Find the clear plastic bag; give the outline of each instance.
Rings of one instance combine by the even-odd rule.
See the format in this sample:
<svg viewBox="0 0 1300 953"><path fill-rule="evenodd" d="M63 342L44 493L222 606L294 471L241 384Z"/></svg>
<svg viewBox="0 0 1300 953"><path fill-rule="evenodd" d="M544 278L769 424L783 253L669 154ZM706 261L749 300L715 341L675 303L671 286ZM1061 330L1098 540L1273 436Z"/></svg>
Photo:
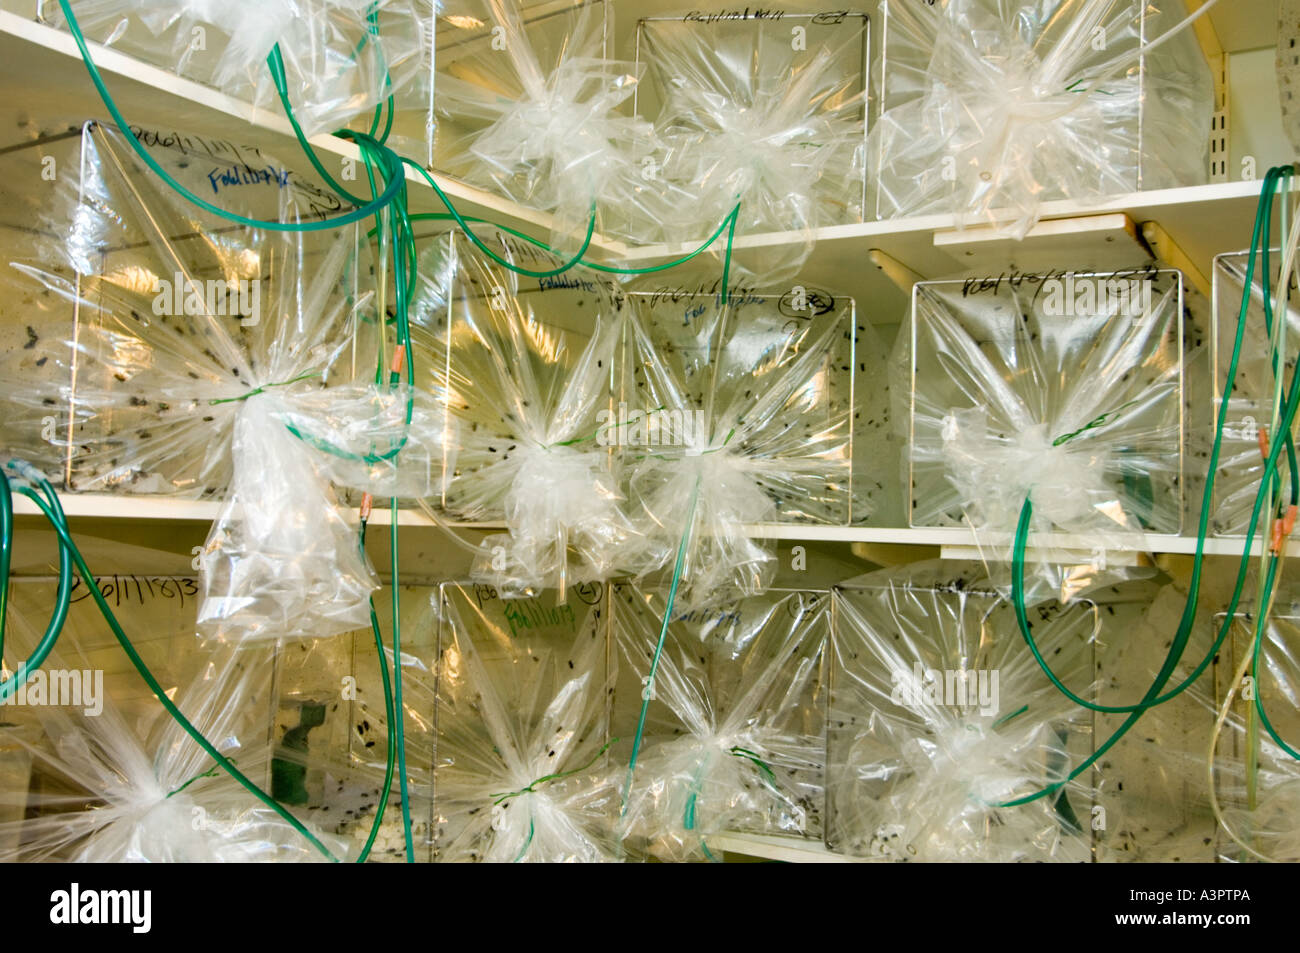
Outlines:
<svg viewBox="0 0 1300 953"><path fill-rule="evenodd" d="M444 862L607 862L619 859L613 832L619 801L617 784L600 764L608 747L609 708L613 671L603 610L607 603L602 585L574 587L564 598L552 591L523 599L503 599L492 587L447 584L442 590L437 708L435 781L435 859Z"/></svg>
<svg viewBox="0 0 1300 953"><path fill-rule="evenodd" d="M454 517L471 521L505 520L510 535L486 539L474 576L515 593L604 578L612 571L632 532L602 436L611 401L610 384L623 321L623 298L618 286L581 267L554 278L529 279L491 262L456 233L439 239L422 261L438 288L426 288L427 321L446 322L446 373L439 383L459 436L458 466L448 481L443 507ZM488 234L484 241L499 255L522 267L543 272L560 264L553 256L501 234Z"/></svg>
<svg viewBox="0 0 1300 953"><path fill-rule="evenodd" d="M425 0L127 0L71 0L72 11L87 39L98 41L263 108L282 111L267 60L277 43L282 54L290 103L307 136L332 131L384 103L391 94L416 102L427 96L430 57L426 35L433 6ZM56 0L44 0L44 13L60 26L66 23Z"/></svg>
<svg viewBox="0 0 1300 953"><path fill-rule="evenodd" d="M1228 414L1224 427L1218 476L1216 480L1211 525L1216 536L1243 536L1252 529L1249 523L1264 465L1260 439L1269 426L1272 410L1274 372L1271 361L1271 341L1264 318L1262 256L1257 256L1236 378L1230 382L1226 381L1244 292L1249 252L1219 255L1214 259L1213 302L1214 400L1204 409L1213 415L1203 419L1212 440L1224 392L1230 393ZM1269 293L1275 296L1283 254L1276 248L1270 251ZM1300 316L1292 307L1284 308L1288 334L1300 332ZM1279 363L1278 371L1289 375L1294 368L1294 357ZM1283 316L1281 311L1273 311L1273 321Z"/></svg>
<svg viewBox="0 0 1300 953"><path fill-rule="evenodd" d="M1216 824L1209 802L1204 759L1213 722L1208 693L1225 678L1226 657L1215 663L1184 693L1143 713L1139 722L1111 749L1090 773L1096 779L1093 818L1095 858L1098 862L1212 862L1215 856ZM1161 668L1183 612L1188 594L1176 585L1165 585L1151 596L1143 596L1141 616L1134 618L1118 605L1114 616L1108 611L1102 635L1106 644L1098 650L1099 703L1115 706L1132 705L1141 699ZM1208 577L1202 589L1202 622L1195 627L1181 661L1165 688L1165 693L1181 685L1210 650L1223 618L1206 611L1220 596L1230 585L1229 579ZM1098 745L1117 731L1127 715L1097 713L1093 724Z"/></svg>
<svg viewBox="0 0 1300 953"><path fill-rule="evenodd" d="M824 787L824 650L829 631L828 593L778 590L732 603L674 614L653 683L649 682L650 657L657 642L665 607L664 595L621 584L612 588L614 636L623 662L618 698L618 734L627 742L634 736L642 698L650 695L643 746L635 766L622 829L632 844L663 860L718 859L707 843L711 836L729 831L813 838L821 836Z"/></svg>
<svg viewBox="0 0 1300 953"><path fill-rule="evenodd" d="M1217 661L1211 697L1208 677L1192 689L1206 723L1219 716L1229 690L1235 687L1232 703L1211 749L1209 730L1201 736L1201 744L1179 751L1185 771L1207 786L1212 772L1220 829L1214 845L1219 862L1300 862L1300 826L1296 821L1300 800L1300 762L1293 754L1300 746L1300 718L1297 703L1300 674L1294 649L1300 636L1300 600L1292 586L1276 594L1260 648L1258 666L1252 664L1257 626L1252 602L1250 612L1239 612L1233 619L1231 634ZM1265 727L1257 706L1262 706L1271 727L1292 751L1286 751ZM1216 634L1225 617L1220 614L1214 618ZM1246 692L1242 674L1251 676L1250 690ZM1207 754L1212 756L1212 771L1206 765Z"/></svg>
<svg viewBox="0 0 1300 953"><path fill-rule="evenodd" d="M827 843L834 850L892 861L1088 861L1091 849L1090 814L1092 792L1085 779L1067 780L1071 770L1093 750L1092 714L1060 693L1036 664L1018 629L1013 609L977 563L936 561L864 575L834 589L831 688L828 718ZM1099 687L1094 668L1098 634L1143 609L1155 593L1148 570L1097 572L1069 602L1061 603L1048 587L1035 587L1026 598L1035 641L1059 678L1084 698L1096 698ZM1018 805L1011 803L1046 790L1050 793Z"/></svg>
<svg viewBox="0 0 1300 953"><path fill-rule="evenodd" d="M1182 20L1181 5L1123 0L947 0L934 4L903 1L886 4L881 113L870 133L871 180L878 182L877 215L882 218L952 212L963 224L992 224L1020 238L1037 222L1042 201L1054 199L1095 200L1103 196L1205 182L1213 90L1208 68L1190 28L1148 52L1140 51Z"/></svg>
<svg viewBox="0 0 1300 953"><path fill-rule="evenodd" d="M698 242L708 237L739 203L737 233L788 232L785 248L745 263L765 281L778 281L794 273L810 252L818 226L861 221L864 203L867 64L867 17L856 13L780 15L769 19L715 17L695 11L684 16L643 18L638 28L638 57L649 73L637 99L638 113L654 121L657 144L641 171L639 207L649 212L649 221L630 221L626 229L641 241Z"/></svg>
<svg viewBox="0 0 1300 953"><path fill-rule="evenodd" d="M623 567L643 574L673 570L679 549L685 539L679 605L729 600L763 591L774 570L770 545L751 537L746 524L780 521L844 525L852 518L852 427L855 307L851 299L815 296L794 307L796 293L744 293L721 304L718 294L631 294L626 347L619 371L619 402L606 441L617 447L631 512L643 535L624 557Z"/></svg>
<svg viewBox="0 0 1300 953"><path fill-rule="evenodd" d="M21 387L16 398L29 408L23 425L45 432L51 411L72 422L72 432L51 434L68 451L71 486L223 495L224 505L200 558L204 604L198 618L203 634L232 640L319 637L366 626L367 597L376 585L358 545L354 521L339 513L329 477L363 492L420 495L441 490L443 465L455 459L444 443L452 434L435 399L408 389L385 392L368 383L360 330L375 323L375 297L362 278L369 264L357 227L302 234L266 232L219 223L194 209L142 169L117 132L96 124L86 132L78 202L64 213L72 224L67 250L76 278L29 268L28 276L71 302L75 317L71 339L41 346L60 372L48 385ZM143 136L161 163L185 182L229 189L238 211L267 218L320 216L316 187L268 159L266 176L246 177L248 166L215 142Z"/></svg>
<svg viewBox="0 0 1300 953"><path fill-rule="evenodd" d="M7 810L25 804L26 819L0 822L3 861L124 862L288 862L326 859L306 838L224 772L155 702L150 721L137 728L128 723L110 694L88 709L51 694L35 698L35 673L6 706L6 714L21 713L21 724L1 727L5 762L21 751L31 760L32 788L6 785L0 797ZM266 733L272 654L270 648L252 652L221 648L188 666L191 675L171 690L184 714L250 781L265 785L272 754ZM90 678L95 672L66 635L40 672L55 686L54 673ZM341 842L316 834L337 857L343 854ZM36 633L29 626L18 625L30 648Z"/></svg>
<svg viewBox="0 0 1300 953"><path fill-rule="evenodd" d="M432 859L432 768L434 760L438 590L436 586L400 586L401 647L404 756L407 785L402 791L399 752L393 747L394 771L386 802L382 801L392 730L396 744L396 723L390 726L379 653L370 627L341 637L293 643L277 654L274 736L276 762L271 793L309 823L350 843L349 856L357 858L374 832L368 862L404 862L407 856L402 802L407 799L411 826L412 858L419 863ZM389 693L395 696L389 587L374 595L384 641L383 663L389 667ZM381 802L385 809L377 831L374 823Z"/></svg>
<svg viewBox="0 0 1300 953"><path fill-rule="evenodd" d="M971 525L996 551L1006 554L1026 498L1033 500L1033 532L1078 533L1094 549L1135 543L1143 532L1176 533L1182 518L1183 293L1180 273L1140 269L1130 274L1034 276L1032 281L972 280L919 283L914 291L913 319L902 327L895 349L893 387L896 400L910 398L910 407L896 419L910 422L909 454L904 463L912 526Z"/></svg>
<svg viewBox="0 0 1300 953"><path fill-rule="evenodd" d="M634 65L607 59L611 3L590 0L535 15L510 0L479 0L461 4L474 13L460 13L440 44L435 106L441 125L435 151L435 167L488 187L524 205L555 213L553 245L576 251L600 202L611 209L623 209L635 198L632 186L638 179L641 153L649 153L650 125L622 114L621 106L632 98L640 71Z"/></svg>

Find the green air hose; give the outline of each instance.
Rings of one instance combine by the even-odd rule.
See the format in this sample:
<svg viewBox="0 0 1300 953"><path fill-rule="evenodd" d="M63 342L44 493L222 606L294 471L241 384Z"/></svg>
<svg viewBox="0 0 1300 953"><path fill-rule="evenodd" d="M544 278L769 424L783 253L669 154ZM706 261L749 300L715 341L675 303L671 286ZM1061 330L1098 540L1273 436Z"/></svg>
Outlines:
<svg viewBox="0 0 1300 953"><path fill-rule="evenodd" d="M133 666L168 713L204 752L252 795L275 812L331 861L338 861L325 845L293 815L243 774L195 728L172 701L147 667L122 629L72 538L61 506L47 479L24 461L12 460L6 465L24 480L18 490L35 503L57 534L60 542L60 595L55 614L59 627L54 627L54 619L38 648L13 676L0 685L0 697L9 695L26 680L27 675L51 649L66 616L66 593L70 592L72 574L68 567L69 557ZM32 485L38 486L44 496L34 491ZM9 479L0 471L0 478Z"/></svg>
<svg viewBox="0 0 1300 953"><path fill-rule="evenodd" d="M355 142L364 160L372 198L369 202L351 194L326 170L298 123L289 99L283 58L277 44L268 58L268 69L296 138L313 168L337 194L356 208L331 219L314 222L278 222L248 218L208 203L175 180L132 134L98 70L68 0L58 0L96 91L140 160L178 194L205 211L244 226L282 232L324 231L373 217L377 223L370 235L379 238L382 261L392 252L398 348L405 363L406 430L401 439L385 453L353 454L286 424L295 437L324 452L370 464L395 460L407 443L414 410L412 355L408 309L415 290L417 260L412 220L450 217L476 246L499 265L524 276L538 278L559 275L582 262L594 235L596 216L594 201L584 241L578 253L559 268L539 272L518 267L497 255L480 240L431 175L411 159L399 156L385 145L392 126L395 108L392 94L375 110L368 134L345 129L335 134ZM391 541L394 660L394 696L391 700L386 662L383 667L390 737L384 802L391 788L392 754L396 748L402 796L403 820L408 862L413 859L403 726L397 540L397 501L394 497ZM735 234L740 208L739 202L711 236L693 252L663 265L629 268L585 262L588 267L612 274L646 274L660 272L694 259L727 231L720 302L725 304ZM159 696L165 707L224 770L303 833L322 853L334 859L323 845L277 803L249 781L211 746L164 696ZM422 174L448 210L447 214L413 216L408 213L405 164ZM52 517L61 510L51 488L49 505L36 500L60 535L61 589L70 587L72 561L84 577L87 571L65 525ZM67 593L63 594L45 638L15 679L0 685L0 698L8 686L21 683L30 669L37 667L54 644L67 610ZM98 592L95 599L133 663L157 695L160 691ZM690 526L689 518L678 556L659 644L661 650L682 570ZM0 530L5 530L5 548L0 551L0 568L7 568L12 519L8 496L0 496ZM630 784L644 728L645 710L643 706L628 777ZM0 585L0 653L3 649L3 617L8 580L6 572ZM381 340L375 379L380 383L387 360L385 340ZM502 225L502 229L562 258L548 245ZM384 811L382 801L361 860L368 855ZM367 12L371 27L366 36L379 35L375 5ZM381 654L382 643L372 603L372 628ZM400 371L390 373L389 391L400 383ZM375 138L385 106L387 115L383 132ZM382 193L375 180L376 170L384 180ZM359 53L367 40L365 36L353 54ZM691 503L692 514L699 486ZM360 540L364 547L364 521Z"/></svg>
<svg viewBox="0 0 1300 953"><path fill-rule="evenodd" d="M1192 684L1209 665L1225 639L1242 592L1248 570L1250 549L1264 497L1276 474L1277 460L1287 440L1277 433L1288 434L1300 402L1300 375L1293 374L1290 391L1283 407L1283 419L1272 438L1264 472L1231 603L1225 623L1210 651L1186 680L1164 696L1159 693L1172 676L1185 651L1198 609L1201 573L1212 495L1228 407L1226 396L1221 402L1202 503L1192 575L1184 611L1163 664L1141 701L1131 706L1099 706L1069 692L1047 665L1030 634L1024 606L1024 559L1033 501L1027 497L1018 522L1013 557L1013 600L1022 634L1038 662L1053 684L1075 702L1094 711L1129 714L1119 728L1063 780L1031 794L997 805L1007 807L1032 802L1055 791L1087 770L1124 736L1147 710L1174 698ZM1244 335L1257 247L1270 238L1263 230L1272 195L1280 180L1292 174L1290 168L1271 168L1265 179L1253 231L1244 296L1227 377L1230 386L1235 377Z"/></svg>

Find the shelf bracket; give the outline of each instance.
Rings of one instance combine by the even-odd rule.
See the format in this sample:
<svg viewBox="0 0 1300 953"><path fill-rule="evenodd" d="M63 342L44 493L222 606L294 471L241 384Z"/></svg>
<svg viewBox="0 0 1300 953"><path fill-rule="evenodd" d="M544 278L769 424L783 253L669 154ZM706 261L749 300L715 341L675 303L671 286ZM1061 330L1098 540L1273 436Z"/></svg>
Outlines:
<svg viewBox="0 0 1300 953"><path fill-rule="evenodd" d="M868 260L902 291L910 297L914 284L924 280L923 276L908 267L887 253L877 248L871 248L867 254Z"/></svg>
<svg viewBox="0 0 1300 953"><path fill-rule="evenodd" d="M1154 221L1148 221L1141 224L1141 236L1157 260L1184 273L1193 286L1208 300L1212 294L1210 283L1202 272L1163 227Z"/></svg>

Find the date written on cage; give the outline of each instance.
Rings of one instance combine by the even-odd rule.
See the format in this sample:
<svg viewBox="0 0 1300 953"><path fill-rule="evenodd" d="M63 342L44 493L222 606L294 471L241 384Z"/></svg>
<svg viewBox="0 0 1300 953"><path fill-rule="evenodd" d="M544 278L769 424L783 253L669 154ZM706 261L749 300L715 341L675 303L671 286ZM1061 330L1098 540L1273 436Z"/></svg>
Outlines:
<svg viewBox="0 0 1300 953"><path fill-rule="evenodd" d="M1155 278L1159 270L1153 262L1135 268L1118 270L1108 273L1101 273L1066 269L1062 270L1050 269L1044 272L1022 272L1013 270L994 276L970 277L963 280L962 297L968 297L983 294L998 294L1004 286L1016 290L1028 286L1036 286L1033 301L1043 294L1060 293L1064 300L1067 284L1079 288L1079 278L1085 278L1092 282L1101 282L1103 288L1107 287L1104 282L1131 282L1148 283Z"/></svg>
<svg viewBox="0 0 1300 953"><path fill-rule="evenodd" d="M183 607L186 597L197 597L199 593L197 580L191 577L145 576L130 575L122 576L115 574L111 577L105 576L96 577L95 582L104 600L112 600L115 607L120 607L124 601L129 604L133 602L143 605L156 600L178 600ZM71 592L70 602L75 603L92 596L79 575L74 577Z"/></svg>

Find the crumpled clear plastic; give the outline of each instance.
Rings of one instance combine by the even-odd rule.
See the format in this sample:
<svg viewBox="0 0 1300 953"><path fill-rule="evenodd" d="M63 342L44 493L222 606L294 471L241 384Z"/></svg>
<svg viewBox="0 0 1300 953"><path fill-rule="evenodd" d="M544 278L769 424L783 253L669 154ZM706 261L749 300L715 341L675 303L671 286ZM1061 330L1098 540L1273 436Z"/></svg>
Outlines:
<svg viewBox="0 0 1300 953"><path fill-rule="evenodd" d="M945 0L936 4L896 2L886 4L882 108L869 136L871 180L877 183L877 215L882 218L940 213L956 214L960 224L990 224L1020 239L1036 224L1042 202L1054 199L1095 200L1104 196L1202 183L1207 178L1207 134L1213 107L1213 90L1208 67L1190 28L1147 52L1138 52L1183 20L1182 5L1121 0Z"/></svg>
<svg viewBox="0 0 1300 953"><path fill-rule="evenodd" d="M449 477L443 506L454 517L471 521L505 520L510 535L487 538L473 576L516 593L600 579L612 572L633 531L602 438L611 400L610 382L621 337L624 303L618 286L585 269L576 268L556 278L530 279L490 262L464 238L455 233L437 240L423 260L422 273L437 277L438 287L426 287L427 322L446 322L446 371L436 383L459 435L458 466ZM545 270L560 264L554 256L489 230L483 239L498 255L531 270Z"/></svg>
<svg viewBox="0 0 1300 953"><path fill-rule="evenodd" d="M1294 649L1300 636L1300 599L1293 585L1280 584L1264 633L1259 667L1246 669L1253 678L1251 698L1244 698L1244 683L1238 683L1230 710L1213 749L1213 778L1221 818L1215 848L1219 862L1300 861L1300 825L1296 821L1300 798L1300 763L1264 729L1256 709L1256 700L1260 700L1274 730L1291 749L1300 751L1300 674ZM1209 725L1217 718L1233 679L1245 658L1253 653L1256 625L1253 600L1238 610L1228 641L1218 659L1212 683L1209 676L1191 689ZM1205 761L1209 753L1208 727L1199 746L1180 752L1187 761L1196 763L1194 776L1204 785L1209 785ZM1225 617L1215 615L1216 634Z"/></svg>
<svg viewBox="0 0 1300 953"><path fill-rule="evenodd" d="M691 295L684 299L643 293L630 295L626 353L619 368L617 426L606 438L617 450L630 510L642 535L624 552L622 568L638 574L672 573L685 540L678 605L730 600L762 591L770 583L774 569L771 545L750 536L747 525L774 521L846 525L851 510L854 307L851 299L822 296L802 310L792 307L795 293L749 293L720 304L718 295Z"/></svg>
<svg viewBox="0 0 1300 953"><path fill-rule="evenodd" d="M638 57L649 71L637 102L638 113L654 121L657 144L637 188L651 220L628 224L636 239L674 243L699 242L711 235L739 203L736 233L789 232L783 247L743 261L763 281L780 281L793 274L810 253L817 227L861 221L864 206L866 85L866 17L851 14L708 21L705 15L648 18L640 23Z"/></svg>
<svg viewBox="0 0 1300 953"><path fill-rule="evenodd" d="M720 859L707 844L710 837L727 831L815 838L821 835L824 786L824 651L829 632L829 598L826 592L777 590L732 603L674 614L653 683L649 683L650 656L658 640L666 595L620 583L612 589L614 639L627 670L620 673L618 732L626 751L634 734L644 693L650 693L644 741L633 773L621 830L630 843L665 861Z"/></svg>
<svg viewBox="0 0 1300 953"><path fill-rule="evenodd" d="M1094 828L1095 859L1099 862L1213 862L1218 826L1210 807L1205 770L1206 751L1214 718L1210 698L1228 663L1225 653L1192 687L1169 701L1148 710L1126 735L1107 752L1091 773L1095 779ZM1099 703L1115 706L1138 703L1162 667L1186 604L1187 592L1180 586L1168 584L1143 597L1140 617L1132 618L1118 605L1116 615L1107 614L1098 650ZM1227 598L1231 582L1227 574L1207 573L1203 580L1199 618L1181 661L1166 685L1165 693L1183 684L1212 647L1223 617L1210 611ZM1093 724L1098 745L1115 733L1128 716L1097 713Z"/></svg>
<svg viewBox="0 0 1300 953"><path fill-rule="evenodd" d="M40 430L69 453L72 488L221 495L225 503L199 559L204 601L198 623L203 634L234 640L325 636L368 625L367 595L377 586L358 545L354 519L340 514L329 477L363 492L422 494L440 488L450 431L434 398L399 387L389 394L370 384L358 330L374 320L375 295L362 278L369 264L358 227L295 235L232 226L194 208L140 167L116 130L93 124L86 132L78 200L50 213L70 235L65 256L77 275L70 281L57 271L26 267L30 280L72 303L76 322L70 340L41 343L56 372L39 383L16 382L12 400L28 409L18 425ZM235 174L232 195L237 211L263 218L316 217L315 187L286 169L274 180L238 180L239 161L229 156L197 161L191 144L146 138L158 160L191 186Z"/></svg>
<svg viewBox="0 0 1300 953"><path fill-rule="evenodd" d="M1214 261L1213 319L1212 344L1214 359L1213 401L1203 408L1211 413L1202 426L1208 432L1207 445L1212 441L1223 393L1229 392L1229 409L1223 432L1219 470L1215 485L1211 527L1216 536L1242 536L1251 530L1249 522L1265 463L1260 450L1260 434L1268 429L1272 416L1273 384L1276 378L1271 361L1271 340L1266 329L1263 295L1263 256L1257 255L1236 378L1230 384L1226 379L1243 298L1249 252L1218 255ZM1300 315L1291 307L1273 309L1274 321L1285 316L1288 336L1300 330ZM1283 261L1280 249L1271 249L1269 282L1271 297L1277 294L1278 272Z"/></svg>
<svg viewBox="0 0 1300 953"><path fill-rule="evenodd" d="M1033 499L1032 533L1077 533L1091 549L1138 545L1144 532L1176 533L1182 517L1182 281L1178 272L1139 270L1130 275L1042 277L1023 283L1001 280L989 286L977 279L917 284L912 319L903 325L895 348L893 384L895 400L911 401L895 418L911 424L903 480L911 488L911 526L971 525L982 543L1006 557L1026 497ZM1091 305L1085 297L1085 287L1097 292Z"/></svg>
<svg viewBox="0 0 1300 953"><path fill-rule="evenodd" d="M0 793L6 816L25 804L26 818L0 822L0 860L83 862L306 862L326 859L306 838L221 770L167 713L154 703L152 725L138 728L129 723L110 693L95 709L32 703L5 706L7 715L20 714L20 723L0 726L0 758L5 764L6 783ZM259 655L223 647L186 667L193 675L171 690L178 705L199 730L255 784L263 784L272 758L266 735L272 651ZM86 677L93 671L66 636L42 667L45 672L74 670ZM10 784L15 759L25 756L39 784ZM344 855L342 842L316 834L336 858ZM34 627L18 625L29 647L36 641Z"/></svg>
<svg viewBox="0 0 1300 953"><path fill-rule="evenodd" d="M71 0L72 11L87 39L98 41L263 108L282 110L266 59L278 43L283 58L290 103L306 135L332 131L369 112L395 94L402 102L426 99L430 54L426 35L433 5L426 0ZM65 23L61 8L54 0L45 0L45 12L58 25Z"/></svg>
<svg viewBox="0 0 1300 953"><path fill-rule="evenodd" d="M435 167L485 186L527 206L554 213L553 244L572 251L579 247L598 204L620 211L633 199L642 153L649 153L650 124L623 114L622 106L632 98L640 74L636 65L607 59L608 3L585 1L537 16L510 0L480 0L466 5L476 14L454 16L440 45L435 104L441 127L435 145Z"/></svg>
<svg viewBox="0 0 1300 953"><path fill-rule="evenodd" d="M440 862L608 862L620 859L612 831L619 804L618 788L601 764L607 749L612 668L602 608L607 604L602 586L576 587L563 599L551 590L526 599L503 599L491 587L443 585L437 693L434 857Z"/></svg>
<svg viewBox="0 0 1300 953"><path fill-rule="evenodd" d="M870 573L833 589L834 630L832 640L827 759L827 844L835 851L893 861L1088 861L1091 849L1090 810L1092 794L1085 777L1067 782L1069 772L1093 750L1092 714L1060 693L1039 668L1019 632L1012 607L976 562L934 561ZM1026 600L1035 641L1059 678L1082 697L1094 697L1099 686L1094 669L1097 636L1116 622L1114 604L1126 603L1140 611L1150 597L1149 569L1095 573L1088 587L1068 603L1060 603L1048 587L1033 587ZM1053 786L1058 789L1019 806L1000 806ZM1124 596L1133 587L1146 596Z"/></svg>

